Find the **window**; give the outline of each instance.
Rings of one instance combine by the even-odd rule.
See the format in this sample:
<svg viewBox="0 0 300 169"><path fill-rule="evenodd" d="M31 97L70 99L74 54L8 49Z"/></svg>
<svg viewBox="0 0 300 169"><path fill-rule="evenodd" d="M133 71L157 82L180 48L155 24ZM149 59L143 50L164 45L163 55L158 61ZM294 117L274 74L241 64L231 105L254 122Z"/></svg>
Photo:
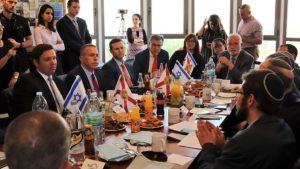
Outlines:
<svg viewBox="0 0 300 169"><path fill-rule="evenodd" d="M242 3L250 5L252 15L260 22L263 27L263 35L275 35L274 26L275 28L275 9L276 1L272 0L264 0L262 4L262 1L260 0L243 0Z"/></svg>
<svg viewBox="0 0 300 169"><path fill-rule="evenodd" d="M299 8L300 4L300 1L298 0L290 0L288 1L287 20L287 32L286 36L289 37L300 38L300 29L298 13ZM298 49L300 49L299 47Z"/></svg>
<svg viewBox="0 0 300 169"><path fill-rule="evenodd" d="M168 52L170 57L171 57L174 52L184 47L183 46L184 39L164 39L164 43L162 47L162 48Z"/></svg>
<svg viewBox="0 0 300 169"><path fill-rule="evenodd" d="M184 24L183 26L184 20L184 11L183 13L184 7L184 1L182 0L151 0L152 4L151 8L152 12L151 18L152 17L151 21L152 25L152 34L184 34Z"/></svg>
<svg viewBox="0 0 300 169"><path fill-rule="evenodd" d="M90 34L93 35L95 35L94 18L94 5L93 1L89 0L80 0L80 11L78 15L79 17L84 18L87 24L88 29Z"/></svg>
<svg viewBox="0 0 300 169"><path fill-rule="evenodd" d="M140 7L141 7L140 0L105 0L104 3L104 14L105 36L122 36L122 35L126 36L126 34L127 28L132 26L131 16L135 13L141 14ZM123 9L128 10L128 13L123 15L124 17L124 23L123 21L121 16L122 16L118 11L119 9Z"/></svg>
<svg viewBox="0 0 300 169"><path fill-rule="evenodd" d="M262 44L259 47L259 56L258 61L263 62L267 56L268 56L276 51L276 41L272 40L264 40Z"/></svg>
<svg viewBox="0 0 300 169"><path fill-rule="evenodd" d="M224 28L224 29L228 35L230 31L230 0L221 0L223 1L217 0L195 0L194 10L195 12L194 16L194 21L195 25L194 30L195 32L199 30L202 26L205 18L207 18L208 19L210 15L215 14L217 14L220 18Z"/></svg>

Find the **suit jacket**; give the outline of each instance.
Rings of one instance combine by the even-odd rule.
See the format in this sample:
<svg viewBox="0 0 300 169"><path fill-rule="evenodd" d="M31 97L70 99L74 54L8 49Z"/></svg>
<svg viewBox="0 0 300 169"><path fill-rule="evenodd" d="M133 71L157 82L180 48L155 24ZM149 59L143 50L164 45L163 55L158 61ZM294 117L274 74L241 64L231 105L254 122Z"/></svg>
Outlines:
<svg viewBox="0 0 300 169"><path fill-rule="evenodd" d="M76 78L76 77L78 74L81 78L84 85L85 89L92 89L91 85L88 78L83 69L82 66L77 66L69 72L66 78L67 86L70 91L70 89L73 83ZM104 88L103 82L102 71L99 69L95 69L94 72L94 74L97 80L100 90L103 91L103 86Z"/></svg>
<svg viewBox="0 0 300 169"><path fill-rule="evenodd" d="M25 112L33 110L32 109L32 103L36 96L36 92L42 92L43 96L46 100L48 104L48 108L53 111L57 112L56 104L50 89L45 81L41 75L36 71L25 74L24 75L20 77L16 84L15 84L13 92L13 112L15 116L17 116ZM57 87L61 93L64 99L66 97L67 91L66 87L62 80L58 79L57 77L53 75L53 79Z"/></svg>
<svg viewBox="0 0 300 169"><path fill-rule="evenodd" d="M219 157L217 157L217 153L216 146L210 143L204 144L200 153L189 168L208 169L283 169L291 168L296 159L295 143L295 139L291 130L283 120L271 115L264 115L249 127L239 132L231 139L225 145Z"/></svg>
<svg viewBox="0 0 300 169"><path fill-rule="evenodd" d="M292 130L295 136L297 145L297 150L298 158L300 155L300 112L300 93L294 84L293 90L285 95L285 97L283 101L282 108L279 114L278 113L279 117L283 118L290 127Z"/></svg>
<svg viewBox="0 0 300 169"><path fill-rule="evenodd" d="M193 56L197 64L193 70L193 72L191 74L192 77L196 79L200 79L201 77L201 75L205 65L204 62L204 60L200 54L196 55L194 54ZM187 52L183 50L177 50L171 57L169 63L169 70L172 70L177 60L178 60L182 65L186 56Z"/></svg>
<svg viewBox="0 0 300 169"><path fill-rule="evenodd" d="M135 60L133 66L135 77L137 80L138 78L138 74L141 73L143 74L143 78L145 74L150 73L148 72L149 68L149 62L150 52L148 47L147 49L146 49L139 53L135 56ZM167 62L168 65L169 61L169 56L168 52L162 49L161 50L157 57L158 57L158 62L157 67L159 70L160 63L163 63L164 67Z"/></svg>
<svg viewBox="0 0 300 169"><path fill-rule="evenodd" d="M122 73L122 72L119 67L116 61L112 58L111 60L104 64L102 68L103 74L104 80L103 78L104 88L106 90L114 90L117 82L119 78L119 77ZM124 64L127 69L133 83L135 84L136 80L133 72L132 67L124 62Z"/></svg>
<svg viewBox="0 0 300 169"><path fill-rule="evenodd" d="M57 30L60 35L60 36L64 42L65 46L65 50L62 58L63 64L64 70L66 73L68 72L75 67L75 66L80 65L79 57L80 53L80 49L82 45L86 44L91 43L92 40L88 30L87 27L86 21L82 19L78 17L77 16L77 21L79 28L79 30L80 34L79 34L74 25L72 21L65 15L64 17L57 22Z"/></svg>
<svg viewBox="0 0 300 169"><path fill-rule="evenodd" d="M249 53L242 49L239 54L234 65L235 65L233 69L229 71L227 67L226 68L222 68L218 74L217 73L218 78L226 79L229 76L231 77L231 83L242 83L242 78L241 80L242 75L250 70L254 61L253 57ZM230 55L228 51L223 51L225 52L220 53L218 57L222 56L226 56L229 60L230 59ZM228 73L228 76L227 75Z"/></svg>

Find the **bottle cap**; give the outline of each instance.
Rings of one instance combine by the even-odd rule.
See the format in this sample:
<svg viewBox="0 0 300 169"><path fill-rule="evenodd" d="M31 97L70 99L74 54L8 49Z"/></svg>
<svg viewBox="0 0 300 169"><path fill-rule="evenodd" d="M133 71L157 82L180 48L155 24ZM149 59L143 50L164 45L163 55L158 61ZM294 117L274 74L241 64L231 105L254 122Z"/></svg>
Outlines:
<svg viewBox="0 0 300 169"><path fill-rule="evenodd" d="M36 92L36 96L37 95L41 96L42 94L42 92Z"/></svg>

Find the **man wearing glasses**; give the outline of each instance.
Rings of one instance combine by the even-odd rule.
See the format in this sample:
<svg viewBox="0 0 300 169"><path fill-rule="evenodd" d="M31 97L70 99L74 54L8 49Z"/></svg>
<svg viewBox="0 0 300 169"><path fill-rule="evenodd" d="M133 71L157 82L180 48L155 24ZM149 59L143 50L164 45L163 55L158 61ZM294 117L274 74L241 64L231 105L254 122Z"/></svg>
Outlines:
<svg viewBox="0 0 300 169"><path fill-rule="evenodd" d="M169 56L168 52L162 49L161 48L163 44L164 38L160 35L152 35L150 39L150 43L148 48L136 55L133 67L136 79L138 79L138 73L142 73L144 78L144 74L150 73L151 77L155 77L159 69L160 64L163 63L163 67L165 64L169 62Z"/></svg>

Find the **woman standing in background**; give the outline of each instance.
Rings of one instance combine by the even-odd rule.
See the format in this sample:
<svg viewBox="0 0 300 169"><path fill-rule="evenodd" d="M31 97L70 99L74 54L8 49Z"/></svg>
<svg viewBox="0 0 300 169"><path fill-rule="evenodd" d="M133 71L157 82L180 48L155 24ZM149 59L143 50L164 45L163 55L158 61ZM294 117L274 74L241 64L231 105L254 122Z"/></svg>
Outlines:
<svg viewBox="0 0 300 169"><path fill-rule="evenodd" d="M128 48L127 53L127 58L128 60L132 60L132 65L135 58L135 55L147 48L147 36L145 31L141 26L141 21L142 19L140 15L138 14L133 14L132 18L133 26L133 27L127 29Z"/></svg>
<svg viewBox="0 0 300 169"><path fill-rule="evenodd" d="M210 57L211 56L212 56L211 44L213 40L217 38L221 38L225 40L226 42L227 38L227 35L224 29L220 19L218 15L217 15L214 14L209 17L208 22L207 19L205 19L203 24L199 31L196 34L196 36L200 39L202 39L202 48L201 52L204 59L205 63L207 63ZM207 24L207 29L206 27Z"/></svg>
<svg viewBox="0 0 300 169"><path fill-rule="evenodd" d="M47 4L44 4L40 9L38 16L38 24L34 31L34 33L36 45L41 44L48 44L52 45L57 54L57 64L56 75L60 75L63 74L63 69L62 69L60 52L65 50L65 47L63 42L57 31L54 26L54 12L53 7Z"/></svg>

